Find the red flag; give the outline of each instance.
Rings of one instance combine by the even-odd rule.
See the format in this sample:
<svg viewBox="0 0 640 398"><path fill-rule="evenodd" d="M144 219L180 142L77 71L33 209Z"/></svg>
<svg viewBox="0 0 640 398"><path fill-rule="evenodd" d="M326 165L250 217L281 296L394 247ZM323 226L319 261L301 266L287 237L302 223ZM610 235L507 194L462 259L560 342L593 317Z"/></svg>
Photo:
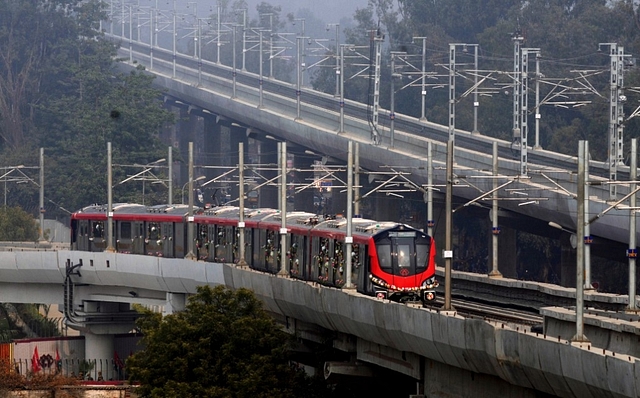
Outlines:
<svg viewBox="0 0 640 398"><path fill-rule="evenodd" d="M56 349L56 353L55 360L57 364L60 360L59 352L57 348Z"/></svg>
<svg viewBox="0 0 640 398"><path fill-rule="evenodd" d="M40 364L38 350L37 346L36 345L32 359L32 370L35 374L35 372L39 372L41 370L41 366Z"/></svg>
<svg viewBox="0 0 640 398"><path fill-rule="evenodd" d="M114 349L114 366L116 369L120 369L124 367L124 364L119 357L118 353Z"/></svg>

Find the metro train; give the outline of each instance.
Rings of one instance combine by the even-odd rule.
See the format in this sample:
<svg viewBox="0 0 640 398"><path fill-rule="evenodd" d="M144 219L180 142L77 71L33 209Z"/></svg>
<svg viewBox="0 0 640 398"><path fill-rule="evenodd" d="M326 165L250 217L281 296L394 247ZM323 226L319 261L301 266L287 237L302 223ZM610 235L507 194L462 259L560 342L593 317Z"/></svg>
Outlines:
<svg viewBox="0 0 640 398"><path fill-rule="evenodd" d="M272 209L244 209L245 259L252 269L275 274L280 271L281 255L285 254L289 276L341 289L346 283L346 252L347 218L331 217L302 212L289 212L284 216L287 232L285 248L281 247L280 231L282 224L282 212ZM435 243L432 237L417 229L395 222L381 222L360 218L352 218L351 284L361 293L400 302L421 302L425 305L435 299L438 282L435 276ZM180 258L188 254L188 205L165 205L149 206L124 203L113 205L113 244L116 251L122 253ZM194 240L193 251L199 260L224 263L237 263L239 259L239 207L221 206L212 208L193 207ZM71 250L88 251L104 251L106 247L107 205L91 205L71 214Z"/></svg>

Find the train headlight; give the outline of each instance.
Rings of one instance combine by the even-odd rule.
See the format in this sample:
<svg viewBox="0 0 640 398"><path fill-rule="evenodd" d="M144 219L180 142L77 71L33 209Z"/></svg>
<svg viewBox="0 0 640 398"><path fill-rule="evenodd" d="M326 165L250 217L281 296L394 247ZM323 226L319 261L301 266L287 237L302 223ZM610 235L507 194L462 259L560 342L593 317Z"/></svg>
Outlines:
<svg viewBox="0 0 640 398"><path fill-rule="evenodd" d="M435 293L430 291L426 292L425 291L424 297L425 301L431 301L435 299Z"/></svg>

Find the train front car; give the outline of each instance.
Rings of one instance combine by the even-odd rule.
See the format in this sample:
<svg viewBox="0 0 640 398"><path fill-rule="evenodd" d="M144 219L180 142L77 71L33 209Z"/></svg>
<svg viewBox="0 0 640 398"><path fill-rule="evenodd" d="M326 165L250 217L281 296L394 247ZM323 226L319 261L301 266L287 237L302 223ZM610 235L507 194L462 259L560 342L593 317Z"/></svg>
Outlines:
<svg viewBox="0 0 640 398"><path fill-rule="evenodd" d="M368 227L364 231L371 233L370 242L368 246L368 274L369 282L366 293L398 302L421 301L423 306L436 299L435 289L438 285L435 275L435 244L434 239L423 232L403 224L389 223L377 223Z"/></svg>

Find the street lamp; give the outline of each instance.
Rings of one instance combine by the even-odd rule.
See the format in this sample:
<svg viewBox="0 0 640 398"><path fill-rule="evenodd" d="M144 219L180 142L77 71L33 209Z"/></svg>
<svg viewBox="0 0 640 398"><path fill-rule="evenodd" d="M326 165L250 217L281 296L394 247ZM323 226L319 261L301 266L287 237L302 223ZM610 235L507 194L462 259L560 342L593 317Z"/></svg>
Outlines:
<svg viewBox="0 0 640 398"><path fill-rule="evenodd" d="M182 204L185 204L185 197L184 193L187 185L191 182L197 182L207 178L205 177L207 176L200 176L198 177L192 181L188 181L183 185L181 193Z"/></svg>
<svg viewBox="0 0 640 398"><path fill-rule="evenodd" d="M553 228L558 229L565 232L570 234L570 243L573 249L576 249L577 245L577 237L575 232L565 228L556 222L550 221L548 225Z"/></svg>

